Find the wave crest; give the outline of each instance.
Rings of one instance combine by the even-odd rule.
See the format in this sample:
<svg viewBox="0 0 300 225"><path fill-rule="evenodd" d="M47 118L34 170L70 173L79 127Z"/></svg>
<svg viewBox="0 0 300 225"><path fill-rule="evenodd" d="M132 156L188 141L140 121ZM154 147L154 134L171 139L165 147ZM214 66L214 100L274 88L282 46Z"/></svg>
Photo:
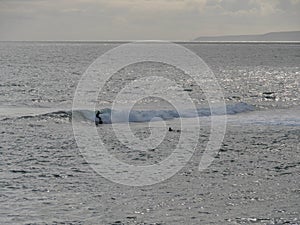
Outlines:
<svg viewBox="0 0 300 225"><path fill-rule="evenodd" d="M211 112L210 108L198 108L196 111L188 109L182 111L181 115L175 110L131 110L128 117L128 111L112 111L110 108L100 109L100 115L103 123L108 124L112 123L112 115L113 113L114 122L122 123L123 122L150 122L153 118L158 117L164 120L169 120L181 117L185 118L204 117L211 116ZM95 111L88 110L82 109L84 110L62 110L36 115L26 115L18 117L17 119L34 119L51 120L53 119L67 121L74 119L77 121L90 122L95 122ZM235 104L226 106L226 114L230 115L247 112L255 110L254 107L243 102ZM222 107L214 109L214 115L224 115L224 111ZM7 118L3 120L11 119Z"/></svg>

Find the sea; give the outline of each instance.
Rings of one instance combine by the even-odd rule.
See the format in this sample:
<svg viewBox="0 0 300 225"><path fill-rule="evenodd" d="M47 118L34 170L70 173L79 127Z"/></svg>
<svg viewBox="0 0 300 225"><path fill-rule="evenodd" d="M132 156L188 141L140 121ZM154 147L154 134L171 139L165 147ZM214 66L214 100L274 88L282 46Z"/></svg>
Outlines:
<svg viewBox="0 0 300 225"><path fill-rule="evenodd" d="M133 63L118 69L106 80L106 71L94 71L103 85L90 93L96 99L86 107L74 107L79 88L96 59L128 43L110 42L0 42L0 202L0 224L88 224L113 225L127 224L160 225L171 224L300 224L300 88L300 43L208 43L182 42L175 44L200 58L211 73L222 97L212 113L213 104L206 92L207 88L200 85L189 74L177 67L154 59ZM190 148L180 156L185 160L179 167L160 167L154 178L149 178L147 173L129 174L122 166L126 164L136 168L155 168L173 157L176 150ZM212 137L219 137L218 146L205 168L198 169L207 149ZM88 140L93 143L101 139L101 149L110 156L106 158L95 153L87 156ZM222 118L221 134L212 136L214 118ZM95 111L99 112L104 124L95 125ZM114 63L119 58L108 55L106 59ZM90 80L86 87L94 87L98 81ZM182 57L183 64L190 65L189 59ZM179 99L183 99L183 105L172 104ZM129 60L132 54L123 52ZM123 107L113 108L119 102ZM132 138L137 144L125 138Z"/></svg>

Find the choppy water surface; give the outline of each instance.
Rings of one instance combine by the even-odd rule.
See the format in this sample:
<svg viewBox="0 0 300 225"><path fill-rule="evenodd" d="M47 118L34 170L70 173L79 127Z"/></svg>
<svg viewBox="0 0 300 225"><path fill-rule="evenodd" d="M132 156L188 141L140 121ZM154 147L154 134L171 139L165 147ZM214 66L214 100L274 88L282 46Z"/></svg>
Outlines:
<svg viewBox="0 0 300 225"><path fill-rule="evenodd" d="M0 148L1 159L0 168L0 224L299 224L299 174L300 160L299 156L300 120L299 95L300 63L300 44L185 44L184 46L196 53L210 66L223 90L227 106L228 124L223 144L213 164L205 171L199 172L198 167L202 153L208 141L210 130L210 113L204 93L193 81L177 68L159 63L147 62L131 65L114 74L99 95L96 108L102 111L105 124L97 128L99 136L108 148L110 154L123 161L135 165L148 165L159 162L168 157L176 146L180 135L180 122L175 108L160 99L142 99L132 112L129 120L133 132L141 139L149 137L149 122L154 117L161 117L166 120L166 125L175 131L166 132L166 136L159 148L146 151L131 150L119 142L113 132L110 119L110 109L114 99L122 88L134 80L142 77L161 76L174 80L191 96L197 108L197 115L191 115L187 108L185 120L198 115L202 124L198 144L194 155L186 167L173 177L159 184L143 187L132 187L120 185L107 180L95 172L81 155L74 138L71 120L73 96L82 74L97 57L118 44L92 43L68 43L0 42L0 135L1 139ZM94 120L93 112L82 110L76 112L76 119L82 120L84 125L91 126ZM117 112L121 121L123 112Z"/></svg>

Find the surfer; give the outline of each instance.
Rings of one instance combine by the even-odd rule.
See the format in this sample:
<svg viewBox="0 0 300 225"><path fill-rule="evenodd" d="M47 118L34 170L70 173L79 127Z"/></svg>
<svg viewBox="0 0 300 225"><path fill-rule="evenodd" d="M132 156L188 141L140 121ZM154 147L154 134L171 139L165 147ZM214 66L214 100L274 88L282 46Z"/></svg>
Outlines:
<svg viewBox="0 0 300 225"><path fill-rule="evenodd" d="M95 123L96 125L103 124L103 122L100 116L100 111L97 111L96 114Z"/></svg>

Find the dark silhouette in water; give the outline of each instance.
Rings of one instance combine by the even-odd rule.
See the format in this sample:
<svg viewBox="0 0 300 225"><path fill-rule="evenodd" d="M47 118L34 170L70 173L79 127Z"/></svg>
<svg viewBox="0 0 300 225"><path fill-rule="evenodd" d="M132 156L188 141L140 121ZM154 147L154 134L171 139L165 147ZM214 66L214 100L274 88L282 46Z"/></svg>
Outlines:
<svg viewBox="0 0 300 225"><path fill-rule="evenodd" d="M95 123L96 125L103 124L103 122L100 116L100 111L97 111L96 116ZM98 121L97 119L98 117Z"/></svg>
<svg viewBox="0 0 300 225"><path fill-rule="evenodd" d="M170 127L169 127L168 131L171 132L178 132L178 133L182 131L180 130L175 130Z"/></svg>

